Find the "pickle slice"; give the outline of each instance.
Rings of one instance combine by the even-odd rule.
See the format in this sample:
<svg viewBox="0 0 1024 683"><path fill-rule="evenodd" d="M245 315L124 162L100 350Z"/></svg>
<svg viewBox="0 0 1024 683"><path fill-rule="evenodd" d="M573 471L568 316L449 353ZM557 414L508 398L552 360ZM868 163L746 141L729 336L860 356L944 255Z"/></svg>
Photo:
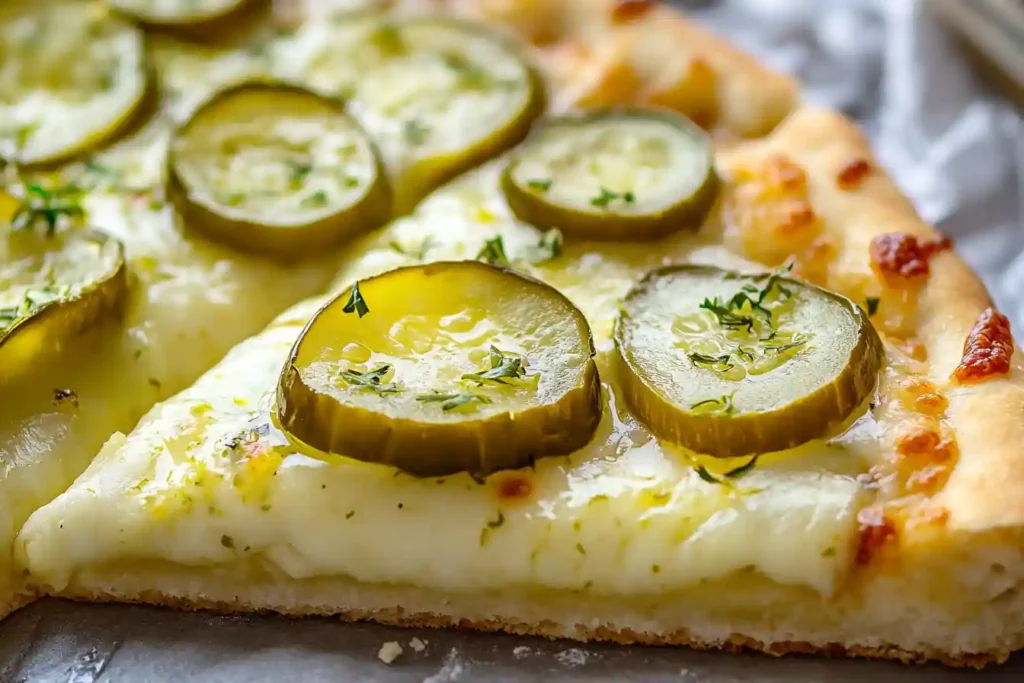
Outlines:
<svg viewBox="0 0 1024 683"><path fill-rule="evenodd" d="M223 90L212 97L176 132L169 154L169 195L188 226L242 250L271 254L281 258L293 258L336 245L357 234L381 226L390 216L390 189L374 145L354 120L344 113L343 104L298 87L268 82L248 82Z"/></svg>
<svg viewBox="0 0 1024 683"><path fill-rule="evenodd" d="M616 323L615 338L624 395L635 414L658 436L702 454L731 457L783 450L826 435L845 419L872 393L884 358L880 339L861 309L845 297L779 274L748 275L709 266L673 265L651 271L628 293Z"/></svg>
<svg viewBox="0 0 1024 683"><path fill-rule="evenodd" d="M274 61L284 77L302 80L316 90L341 95L350 101L350 111L379 143L384 159L395 178L395 205L397 213L406 213L435 186L519 143L545 105L544 88L537 73L529 66L517 46L483 27L447 17L394 17L364 11L334 21L307 25L293 39L280 42Z"/></svg>
<svg viewBox="0 0 1024 683"><path fill-rule="evenodd" d="M509 205L518 218L539 228L555 228L586 239L623 241L653 239L678 230L698 228L716 200L718 185L709 137L688 119L672 113L635 110L615 110L597 113L553 118L540 124L514 153L502 175L502 187Z"/></svg>
<svg viewBox="0 0 1024 683"><path fill-rule="evenodd" d="M142 32L134 26L113 16L91 3L62 2L28 12L4 13L0 31L0 155L5 161L25 166L54 164L85 153L116 137L136 123L145 113L149 86Z"/></svg>
<svg viewBox="0 0 1024 683"><path fill-rule="evenodd" d="M0 247L0 379L7 380L32 367L32 363L49 354L59 354L79 333L106 320L116 319L122 311L128 292L124 249L120 241L96 230L75 228L50 234L30 229L13 230L6 233Z"/></svg>
<svg viewBox="0 0 1024 683"><path fill-rule="evenodd" d="M463 261L404 267L362 281L321 309L305 328L283 370L277 394L278 418L283 428L299 440L319 450L365 461L390 465L418 476L443 475L463 471L480 474L528 465L534 458L572 453L588 443L600 420L600 390L590 330L583 314L558 291L525 275L477 262Z"/></svg>
<svg viewBox="0 0 1024 683"><path fill-rule="evenodd" d="M266 0L107 0L111 7L150 28L163 29L204 37L213 31L230 29L244 13L262 4L266 4Z"/></svg>

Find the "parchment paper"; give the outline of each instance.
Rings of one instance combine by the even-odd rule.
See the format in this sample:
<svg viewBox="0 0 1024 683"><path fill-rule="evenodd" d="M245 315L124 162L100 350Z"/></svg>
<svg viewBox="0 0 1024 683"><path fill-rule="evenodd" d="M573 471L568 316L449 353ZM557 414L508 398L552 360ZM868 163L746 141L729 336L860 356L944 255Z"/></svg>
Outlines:
<svg viewBox="0 0 1024 683"><path fill-rule="evenodd" d="M696 652L673 648L628 648L459 632L397 630L370 625L346 625L325 619L294 620L275 617L223 617L206 614L180 614L148 607L83 605L46 599L0 623L0 681L91 683L98 681L203 681L233 683L268 680L325 681L380 683L479 681L493 682L532 681L681 681L685 683L803 683L1024 682L1024 655L982 673L849 660L783 659ZM691 2L691 12L776 66L801 76L810 100L839 108L864 122L883 161L924 216L956 239L958 250L985 279L1000 308L1013 318L1016 330L1024 330L1024 238L1021 197L1024 139L1020 115L978 85L949 38L916 0L725 0L718 2ZM397 641L405 652L389 666L376 657L384 642ZM420 653L410 645L414 636L427 643Z"/></svg>

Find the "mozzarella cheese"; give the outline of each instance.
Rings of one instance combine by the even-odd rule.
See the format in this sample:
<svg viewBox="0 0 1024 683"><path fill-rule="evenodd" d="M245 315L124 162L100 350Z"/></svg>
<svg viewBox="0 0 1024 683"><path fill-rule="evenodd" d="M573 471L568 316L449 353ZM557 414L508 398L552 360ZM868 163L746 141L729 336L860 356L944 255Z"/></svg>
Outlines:
<svg viewBox="0 0 1024 683"><path fill-rule="evenodd" d="M535 266L519 265L561 288L587 315L594 328L604 395L604 419L590 445L568 457L539 459L534 470L497 473L482 484L463 474L436 479L417 479L388 468L315 453L291 443L270 418L278 372L307 319L326 298L311 299L283 314L267 330L237 347L195 385L153 410L128 437L116 435L71 489L27 521L18 544L19 558L36 580L61 590L83 569L142 558L193 566L241 566L255 560L292 578L344 575L361 581L407 584L447 591L483 591L514 586L630 596L663 593L752 568L775 581L831 594L852 564L859 510L866 495L854 477L866 464L846 449L813 442L791 452L763 458L749 475L725 484L708 482L695 467L722 473L743 462L699 460L655 439L617 405L609 351L616 303L639 273L663 259L684 259L740 265L712 242L717 229L712 225L699 235L679 234L652 256L650 246L569 242L561 259ZM513 219L498 191L497 164L490 164L434 194L416 212L356 244L335 284L338 290L359 278L420 258L390 245L426 243L425 260L473 257L485 240L501 234L513 262L540 238L540 232Z"/></svg>
<svg viewBox="0 0 1024 683"><path fill-rule="evenodd" d="M78 339L55 362L42 364L17 383L3 387L0 421L0 568L19 525L38 507L51 499L79 474L112 431L129 429L156 401L174 394L215 363L232 345L263 327L280 310L325 286L337 261L326 256L288 268L185 236L170 207L159 201L169 129L167 117L160 117L136 135L84 164L66 168L63 179L90 188L82 203L89 223L125 244L132 287L123 320L107 320ZM211 87L196 72L187 80L172 72L172 81L188 100ZM57 400L57 391L73 391L73 399ZM214 68L211 77L221 76Z"/></svg>

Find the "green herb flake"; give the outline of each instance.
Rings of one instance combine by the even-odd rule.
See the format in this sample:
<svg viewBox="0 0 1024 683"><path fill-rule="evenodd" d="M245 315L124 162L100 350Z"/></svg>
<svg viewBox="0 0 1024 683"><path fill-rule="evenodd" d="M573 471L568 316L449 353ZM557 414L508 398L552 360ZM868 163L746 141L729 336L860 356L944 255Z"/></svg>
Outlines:
<svg viewBox="0 0 1024 683"><path fill-rule="evenodd" d="M490 404L491 400L487 397L477 393L471 392L445 393L436 391L431 393L420 394L415 397L417 401L425 403L439 403L443 411L447 412L461 407L474 402L478 402L484 404Z"/></svg>
<svg viewBox="0 0 1024 683"><path fill-rule="evenodd" d="M226 548L231 549L235 549L235 544L234 540L231 536L227 535L221 535L221 545Z"/></svg>
<svg viewBox="0 0 1024 683"><path fill-rule="evenodd" d="M510 263L506 253L502 236L500 234L495 237L486 241L476 256L476 260L482 260L492 265L508 267Z"/></svg>
<svg viewBox="0 0 1024 683"><path fill-rule="evenodd" d="M321 208L327 205L329 200L329 197L326 191L321 189L314 192L301 200L300 205L305 208Z"/></svg>
<svg viewBox="0 0 1024 683"><path fill-rule="evenodd" d="M537 264L554 259L561 255L564 241L562 233L558 229L554 228L548 230L543 234L538 242L530 251L530 263Z"/></svg>
<svg viewBox="0 0 1024 683"><path fill-rule="evenodd" d="M345 518L346 520L351 519L355 514L355 510L351 510L345 514Z"/></svg>
<svg viewBox="0 0 1024 683"><path fill-rule="evenodd" d="M708 470L702 465L698 465L694 468L700 478L706 482L714 484L725 485L731 485L731 480L739 478L753 470L760 456L755 455L747 462L739 466L720 475L716 475Z"/></svg>
<svg viewBox="0 0 1024 683"><path fill-rule="evenodd" d="M58 224L62 218L73 219L84 216L84 211L81 205L82 193L78 187L71 185L51 189L47 189L37 184L30 184L25 187L25 196L11 219L11 229L16 230L30 230L41 222L45 225L47 237L52 237L56 232Z"/></svg>
<svg viewBox="0 0 1024 683"><path fill-rule="evenodd" d="M865 299L866 309L869 317L873 316L877 314L880 302L880 297L868 297Z"/></svg>
<svg viewBox="0 0 1024 683"><path fill-rule="evenodd" d="M659 564L652 564L651 569L651 573L654 574L659 574L661 570L661 568Z"/></svg>
<svg viewBox="0 0 1024 683"><path fill-rule="evenodd" d="M341 372L339 376L351 385L370 390L378 394L392 394L401 392L393 381L386 384L381 383L383 379L392 368L390 364L383 364L372 370L364 372L360 372L349 369Z"/></svg>
<svg viewBox="0 0 1024 683"><path fill-rule="evenodd" d="M833 546L829 546L823 550L819 555L823 558L831 558L837 556L837 549Z"/></svg>
<svg viewBox="0 0 1024 683"><path fill-rule="evenodd" d="M553 179L548 178L546 179L530 179L526 181L526 187L534 191L543 193L549 190L553 183Z"/></svg>
<svg viewBox="0 0 1024 683"><path fill-rule="evenodd" d="M388 245L392 250L402 255L422 261L424 260L428 251L436 245L436 241L430 236L426 236L416 248L406 246L396 240L391 240Z"/></svg>
<svg viewBox="0 0 1024 683"><path fill-rule="evenodd" d="M475 382L479 385L486 383L508 384L507 379L517 379L526 375L525 363L523 357L518 355L504 352L492 345L488 351L489 367L476 373L469 373L462 375L461 379Z"/></svg>
<svg viewBox="0 0 1024 683"><path fill-rule="evenodd" d="M704 409L700 412L711 413L734 414L736 411L733 401L734 393L700 401L690 406L690 410Z"/></svg>
<svg viewBox="0 0 1024 683"><path fill-rule="evenodd" d="M403 125L403 137L407 144L411 146L422 146L427 142L430 131L428 127L417 119L408 119Z"/></svg>
<svg viewBox="0 0 1024 683"><path fill-rule="evenodd" d="M342 309L344 313L356 313L360 319L371 311L360 293L358 281L352 285L350 293L349 299Z"/></svg>
<svg viewBox="0 0 1024 683"><path fill-rule="evenodd" d="M582 543L577 542L575 547L576 547L577 552L582 555L586 555L586 551Z"/></svg>
<svg viewBox="0 0 1024 683"><path fill-rule="evenodd" d="M635 195L632 191L627 191L620 193L612 191L601 186L599 195L590 199L590 205L606 210L609 210L610 205L613 201L620 200L624 203L630 205L635 204Z"/></svg>

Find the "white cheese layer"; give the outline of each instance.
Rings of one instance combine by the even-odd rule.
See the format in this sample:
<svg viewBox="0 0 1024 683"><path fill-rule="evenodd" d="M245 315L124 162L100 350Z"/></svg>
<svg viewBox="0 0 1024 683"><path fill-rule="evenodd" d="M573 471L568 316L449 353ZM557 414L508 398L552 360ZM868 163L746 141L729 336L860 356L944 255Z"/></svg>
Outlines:
<svg viewBox="0 0 1024 683"><path fill-rule="evenodd" d="M414 213L356 245L336 285L416 259L474 257L484 240L502 234L510 259L562 289L586 313L594 328L604 386L604 419L590 445L569 457L541 459L534 470L497 473L482 484L463 474L437 479L417 479L388 468L298 451L269 420L278 373L303 324L324 299L309 300L282 315L268 330L240 345L195 385L153 410L127 438L116 435L74 487L28 520L17 544L18 557L36 580L59 589L73 582L76 572L102 564L154 559L201 567L255 561L294 578L343 575L369 582L396 582L449 591L480 591L511 586L633 595L662 593L750 568L780 583L804 586L829 595L852 563L862 490L854 478L862 464L846 451L815 442L788 453L762 458L750 473L728 485L710 483L697 472L693 459L660 443L616 405L609 360L611 323L619 299L640 271L667 258L742 265L706 240L718 239L712 224L699 236L684 234L662 243L656 256L650 246L569 242L559 260L528 267L520 259L541 238L537 230L513 220L497 191L497 166L490 165L435 194ZM746 462L702 460L699 464L721 473Z"/></svg>
<svg viewBox="0 0 1024 683"><path fill-rule="evenodd" d="M106 320L69 344L59 358L30 369L16 384L0 387L0 570L6 571L12 539L27 515L66 488L115 430L127 430L157 401L175 394L221 358L236 342L256 332L287 306L321 289L334 271L336 258L319 257L297 266L285 267L200 240L183 231L169 206L161 202L168 129L164 116L132 137L83 164L67 168L55 183L72 181L88 191L83 201L88 223L120 240L126 248L130 293L124 317ZM186 99L210 87L208 81L176 79ZM73 391L58 401L56 391Z"/></svg>

